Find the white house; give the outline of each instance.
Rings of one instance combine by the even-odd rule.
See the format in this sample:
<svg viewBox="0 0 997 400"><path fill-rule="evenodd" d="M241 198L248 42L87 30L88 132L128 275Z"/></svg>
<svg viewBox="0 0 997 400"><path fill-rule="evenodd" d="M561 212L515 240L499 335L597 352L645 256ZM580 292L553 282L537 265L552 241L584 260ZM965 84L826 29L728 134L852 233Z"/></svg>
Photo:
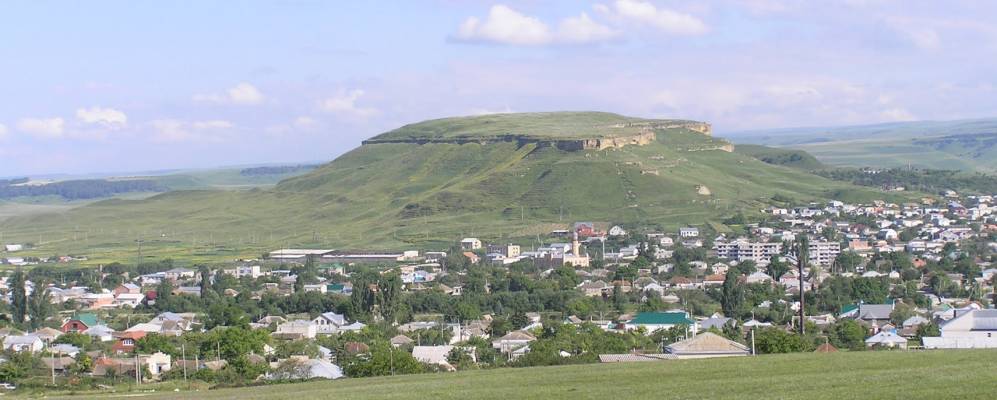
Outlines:
<svg viewBox="0 0 997 400"><path fill-rule="evenodd" d="M338 332L343 325L344 327L347 323L344 315L331 312L326 312L316 317L312 322L316 327L317 333L324 334L333 334Z"/></svg>
<svg viewBox="0 0 997 400"><path fill-rule="evenodd" d="M474 250L482 248L482 243L479 239L475 238L463 238L460 243L463 250Z"/></svg>
<svg viewBox="0 0 997 400"><path fill-rule="evenodd" d="M924 347L931 349L976 348L997 348L997 309L974 309L961 314L940 327L941 337L922 337Z"/></svg>
<svg viewBox="0 0 997 400"><path fill-rule="evenodd" d="M38 336L32 335L12 335L4 338L3 345L4 350L8 350L16 352L27 351L34 353L42 350L44 346L43 341Z"/></svg>
<svg viewBox="0 0 997 400"><path fill-rule="evenodd" d="M317 327L312 321L304 320L293 320L279 325L273 335L293 339L315 339L317 332Z"/></svg>
<svg viewBox="0 0 997 400"><path fill-rule="evenodd" d="M898 335L893 331L880 331L880 332L864 341L868 347L874 347L878 346L882 347L907 349L907 339Z"/></svg>

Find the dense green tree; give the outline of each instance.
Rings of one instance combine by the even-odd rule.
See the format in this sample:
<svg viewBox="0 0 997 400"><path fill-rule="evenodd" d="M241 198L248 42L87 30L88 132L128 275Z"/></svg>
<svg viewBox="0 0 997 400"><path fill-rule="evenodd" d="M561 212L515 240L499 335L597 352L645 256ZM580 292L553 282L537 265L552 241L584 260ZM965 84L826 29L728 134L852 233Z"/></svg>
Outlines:
<svg viewBox="0 0 997 400"><path fill-rule="evenodd" d="M12 318L15 323L19 324L23 323L28 315L28 299L26 294L24 273L18 268L11 277L9 285L11 289L12 297L11 304Z"/></svg>
<svg viewBox="0 0 997 400"><path fill-rule="evenodd" d="M805 338L797 334L788 332L779 328L774 327L755 330L755 341L756 349L759 354L764 354L785 353L813 351L813 346Z"/></svg>
<svg viewBox="0 0 997 400"><path fill-rule="evenodd" d="M857 350L863 349L865 345L864 342L867 330L854 320L850 319L843 319L836 322L832 327L829 333L830 342L835 346L839 348Z"/></svg>

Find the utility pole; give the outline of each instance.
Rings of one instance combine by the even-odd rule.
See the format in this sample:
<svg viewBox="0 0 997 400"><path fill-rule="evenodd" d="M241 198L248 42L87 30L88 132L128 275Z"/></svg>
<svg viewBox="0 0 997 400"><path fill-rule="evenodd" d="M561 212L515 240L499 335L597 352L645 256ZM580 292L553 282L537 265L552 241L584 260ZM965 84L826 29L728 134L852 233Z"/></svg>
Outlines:
<svg viewBox="0 0 997 400"><path fill-rule="evenodd" d="M187 378L187 366L185 354L185 343L182 343L181 348L182 346L182 357L183 371L184 379L185 387L188 383Z"/></svg>
<svg viewBox="0 0 997 400"><path fill-rule="evenodd" d="M800 240L798 246L797 254L798 260L799 284L800 299L799 316L800 321L799 332L801 336L805 334L805 290L804 285L805 281L804 276L804 270L809 258L809 236L805 233Z"/></svg>

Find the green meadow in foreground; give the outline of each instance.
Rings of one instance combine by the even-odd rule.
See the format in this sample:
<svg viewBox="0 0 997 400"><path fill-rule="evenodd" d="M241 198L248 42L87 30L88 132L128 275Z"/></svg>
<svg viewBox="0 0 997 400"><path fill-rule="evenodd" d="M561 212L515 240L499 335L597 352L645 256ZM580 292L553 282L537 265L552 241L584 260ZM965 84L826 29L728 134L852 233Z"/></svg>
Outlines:
<svg viewBox="0 0 997 400"><path fill-rule="evenodd" d="M922 351L811 353L718 359L668 361L651 363L597 364L552 367L508 368L494 370L325 381L206 391L147 394L142 398L223 399L497 399L597 399L620 398L659 399L937 399L993 399L997 393L997 350ZM118 393L117 396L141 395Z"/></svg>

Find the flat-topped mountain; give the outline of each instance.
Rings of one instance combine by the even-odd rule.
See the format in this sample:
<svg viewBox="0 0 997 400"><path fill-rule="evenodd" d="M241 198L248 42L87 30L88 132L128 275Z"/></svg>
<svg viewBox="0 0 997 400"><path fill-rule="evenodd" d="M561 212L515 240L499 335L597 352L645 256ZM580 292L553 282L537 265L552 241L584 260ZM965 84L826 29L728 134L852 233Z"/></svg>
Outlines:
<svg viewBox="0 0 997 400"><path fill-rule="evenodd" d="M310 246L371 249L444 248L460 237L473 235L488 240L510 241L543 235L577 221L633 223L665 229L720 220L740 210L755 211L765 207L775 195L802 200L858 200L883 197L881 193L824 179L801 170L767 164L750 156L731 152L730 142L710 136L708 123L680 120L650 120L605 113L565 112L491 115L442 119L413 124L379 135L359 147L306 174L282 181L273 188L244 191L173 191L142 200L108 200L58 214L19 217L1 221L6 239L36 244L39 254L91 254L128 254L133 260L136 239L143 239L142 256L204 259L259 255L259 251L281 246Z"/></svg>
<svg viewBox="0 0 997 400"><path fill-rule="evenodd" d="M454 144L475 143L514 142L519 144L532 143L555 146L565 150L581 150L615 148L627 145L645 145L654 141L654 130L684 128L710 136L711 126L704 122L681 120L631 118L606 112L546 112L542 113L511 113L437 119L407 125L366 140L362 144L397 143L450 143Z"/></svg>

